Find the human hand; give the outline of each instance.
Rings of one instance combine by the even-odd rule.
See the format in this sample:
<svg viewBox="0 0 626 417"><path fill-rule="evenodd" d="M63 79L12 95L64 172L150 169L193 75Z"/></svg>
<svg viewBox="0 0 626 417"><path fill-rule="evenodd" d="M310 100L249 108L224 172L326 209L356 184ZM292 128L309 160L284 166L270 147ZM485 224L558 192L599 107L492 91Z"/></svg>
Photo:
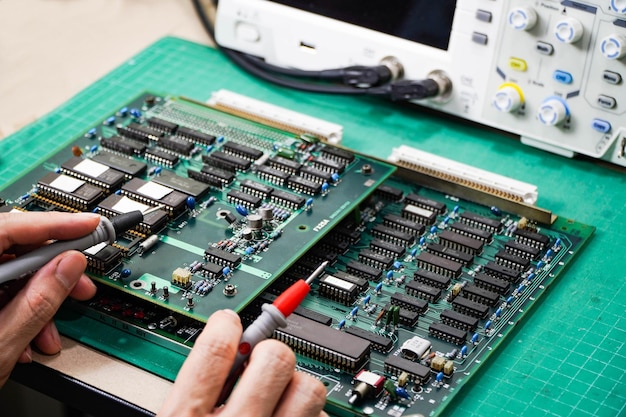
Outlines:
<svg viewBox="0 0 626 417"><path fill-rule="evenodd" d="M60 337L52 319L60 305L68 295L76 299L83 300L91 298L96 292L96 286L83 274L86 266L86 259L80 252L68 251L54 258L30 278L10 282L0 287L0 387L6 382L16 362L26 363L32 360L31 342L44 354L57 354L61 349ZM93 231L99 223L100 215L84 213L77 214L48 212L10 213L0 214L0 264L41 245L51 239L67 240L81 237Z"/></svg>
<svg viewBox="0 0 626 417"><path fill-rule="evenodd" d="M322 383L310 376L295 370L295 357L292 351L284 344L275 340L266 340L256 345L252 352L247 366L225 405L216 409L216 403L234 360L242 333L242 325L237 314L229 310L221 310L211 316L179 373L171 392L166 399L157 417L208 417L212 416L229 417L328 417L322 410L326 397L326 390Z"/></svg>

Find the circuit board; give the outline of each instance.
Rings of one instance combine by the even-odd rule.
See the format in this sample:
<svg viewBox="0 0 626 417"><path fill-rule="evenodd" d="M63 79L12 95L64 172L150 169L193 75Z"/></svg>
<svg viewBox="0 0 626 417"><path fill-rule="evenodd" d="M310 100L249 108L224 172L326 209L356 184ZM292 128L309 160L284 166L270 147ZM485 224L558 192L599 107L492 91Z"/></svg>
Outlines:
<svg viewBox="0 0 626 417"><path fill-rule="evenodd" d="M228 307L240 313L246 325L259 314L261 305L327 260L330 264L285 328L273 334L297 352L299 369L318 377L328 388L328 411L337 415L437 415L481 365L586 243L594 228L559 217L551 224L540 224L525 217L425 187L398 168L380 160L322 143L316 135L297 133L229 114L187 99L145 94L103 118L101 123L63 144L42 164L3 188L1 211L94 211L110 216L135 209L160 208L147 215L143 223L112 245L103 245L86 251L89 273L101 287L96 298L85 303L69 302L59 316L61 332L172 380L210 313ZM102 336L106 331L120 332L163 353L158 361L138 357L133 350L119 351Z"/></svg>

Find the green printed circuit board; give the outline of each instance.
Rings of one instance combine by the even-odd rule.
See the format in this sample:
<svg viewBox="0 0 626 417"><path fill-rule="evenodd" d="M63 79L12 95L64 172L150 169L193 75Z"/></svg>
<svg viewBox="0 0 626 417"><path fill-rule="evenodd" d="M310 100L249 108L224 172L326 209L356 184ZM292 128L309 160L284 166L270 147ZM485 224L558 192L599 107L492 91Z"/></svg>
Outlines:
<svg viewBox="0 0 626 417"><path fill-rule="evenodd" d="M556 216L534 218L527 206L506 205L507 211L472 193L472 199L433 189L407 169L325 143L313 134L295 133L218 110L192 100L145 94L111 114L104 114L100 124L61 145L42 162L1 189L0 211L95 211L107 217L137 209L161 208L146 215L144 222L111 245L100 245L86 251L89 273L100 287L96 298L86 302L67 302L58 317L58 327L67 335L173 381L208 316L218 309L233 308L247 325L259 314L261 305L271 301L293 282L307 276L325 260L329 263L300 307L274 335L296 351L299 369L318 377L328 389L327 411L338 416L387 416L438 415L503 341L528 310L565 269L593 233L593 227Z"/></svg>

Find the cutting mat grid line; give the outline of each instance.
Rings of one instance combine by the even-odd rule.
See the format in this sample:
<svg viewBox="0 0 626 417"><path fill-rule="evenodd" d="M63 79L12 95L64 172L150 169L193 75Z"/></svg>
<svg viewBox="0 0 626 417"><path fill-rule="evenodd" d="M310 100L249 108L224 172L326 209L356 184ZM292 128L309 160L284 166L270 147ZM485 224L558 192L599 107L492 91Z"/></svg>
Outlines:
<svg viewBox="0 0 626 417"><path fill-rule="evenodd" d="M626 174L586 160L569 160L527 147L503 135L450 121L443 122L414 108L387 105L376 100L306 94L263 84L235 68L219 53L207 47L175 38L164 38L132 58L49 114L0 142L0 182L5 183L24 172L79 132L84 132L99 121L102 114L113 113L123 104L146 90L206 100L212 91L224 88L344 125L345 132L344 145L373 155L384 156L401 143L539 185L540 197L538 204L560 214L597 227L597 234L581 255L526 317L507 341L489 358L488 363L445 411L448 416L576 416L624 416L626 400L626 318L626 258L623 251L626 238Z"/></svg>

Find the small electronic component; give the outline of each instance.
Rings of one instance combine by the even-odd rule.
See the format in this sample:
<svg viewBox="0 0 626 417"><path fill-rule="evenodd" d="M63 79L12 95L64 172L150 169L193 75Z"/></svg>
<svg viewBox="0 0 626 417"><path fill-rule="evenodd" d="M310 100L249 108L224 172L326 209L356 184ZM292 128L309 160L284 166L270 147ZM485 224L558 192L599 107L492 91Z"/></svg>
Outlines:
<svg viewBox="0 0 626 417"><path fill-rule="evenodd" d="M124 137L117 136L113 136L108 138L103 137L99 140L102 147L127 155L132 156L139 156L143 155L147 147L144 143L138 141Z"/></svg>
<svg viewBox="0 0 626 417"><path fill-rule="evenodd" d="M290 174L277 169L266 166L256 166L256 174L261 178L269 182L279 185L283 186L288 178L289 178Z"/></svg>
<svg viewBox="0 0 626 417"><path fill-rule="evenodd" d="M212 246L209 246L205 251L204 255L207 260L216 264L233 268L237 267L241 262L242 259L241 256L222 250Z"/></svg>
<svg viewBox="0 0 626 417"><path fill-rule="evenodd" d="M298 192L311 195L316 195L320 193L322 188L321 184L311 181L299 176L295 175L291 175L287 180L287 186L292 189Z"/></svg>
<svg viewBox="0 0 626 417"><path fill-rule="evenodd" d="M394 305L399 306L407 310L415 312L419 314L425 313L428 307L428 303L425 301L411 296L396 292L391 297L391 304Z"/></svg>
<svg viewBox="0 0 626 417"><path fill-rule="evenodd" d="M290 174L297 174L300 169L302 164L296 161L278 156L271 157L267 162L270 167L284 171Z"/></svg>
<svg viewBox="0 0 626 417"><path fill-rule="evenodd" d="M386 353L392 349L393 345L393 341L385 336L353 326L345 328L345 332L369 341L371 344L371 348L379 352Z"/></svg>
<svg viewBox="0 0 626 417"><path fill-rule="evenodd" d="M239 171L247 171L252 164L252 162L244 158L221 151L215 151L208 155L203 155L202 159L206 164L225 169L232 172Z"/></svg>
<svg viewBox="0 0 626 417"><path fill-rule="evenodd" d="M441 289L445 289L449 286L451 282L451 278L428 270L420 269L414 273L414 280L424 283L433 287Z"/></svg>
<svg viewBox="0 0 626 417"><path fill-rule="evenodd" d="M430 341L417 336L414 336L404 342L400 348L401 353L404 358L414 361L419 361L425 354L429 352L432 345Z"/></svg>
<svg viewBox="0 0 626 417"><path fill-rule="evenodd" d="M177 129L178 129L179 125L175 123L170 122L157 117L152 117L147 120L149 126L154 129L158 130L170 135L174 134Z"/></svg>
<svg viewBox="0 0 626 417"><path fill-rule="evenodd" d="M180 159L178 156L163 150L156 148L148 148L145 152L145 158L156 163L170 168L175 166L179 163Z"/></svg>
<svg viewBox="0 0 626 417"><path fill-rule="evenodd" d="M331 275L327 275L320 278L319 281L318 291L319 295L341 303L345 305L350 305L356 301L359 292L356 285Z"/></svg>
<svg viewBox="0 0 626 417"><path fill-rule="evenodd" d="M466 331L437 322L433 322L429 327L429 334L433 335L433 336L451 343L458 345L464 344L467 338L467 333Z"/></svg>
<svg viewBox="0 0 626 417"><path fill-rule="evenodd" d="M91 159L95 161L110 167L125 174L127 179L137 176L143 175L147 169L147 165L143 162L109 152L100 152L97 154L92 156Z"/></svg>
<svg viewBox="0 0 626 417"><path fill-rule="evenodd" d="M119 249L104 242L100 244L87 249L83 252L87 260L87 269L92 272L103 274L115 268L122 261L122 251Z"/></svg>
<svg viewBox="0 0 626 417"><path fill-rule="evenodd" d="M326 171L310 166L302 166L299 171L300 176L306 179L319 183L330 183L332 180L332 174Z"/></svg>
<svg viewBox="0 0 626 417"><path fill-rule="evenodd" d="M458 251L437 243L429 243L426 247L427 252L438 256L442 258L450 260L461 264L464 266L469 266L473 262L474 256L465 252Z"/></svg>
<svg viewBox="0 0 626 417"><path fill-rule="evenodd" d="M288 192L280 190L274 190L271 195L270 198L271 201L279 205L292 209L299 209L303 207L306 201L306 199Z"/></svg>
<svg viewBox="0 0 626 417"><path fill-rule="evenodd" d="M122 184L124 180L124 174L103 164L89 159L85 159L78 157L73 157L61 165L61 169L64 173L88 182L104 190L108 193L119 188Z"/></svg>
<svg viewBox="0 0 626 417"><path fill-rule="evenodd" d="M300 306L299 305L293 313L326 326L330 326L332 322L332 318L326 315L310 309Z"/></svg>
<svg viewBox="0 0 626 417"><path fill-rule="evenodd" d="M361 293L366 291L369 287L369 283L367 279L350 274L343 271L337 271L332 274L338 278L356 285L358 289Z"/></svg>
<svg viewBox="0 0 626 417"><path fill-rule="evenodd" d="M432 211L440 215L446 214L447 208L445 204L422 196L412 193L407 195L406 195L404 199L406 203Z"/></svg>
<svg viewBox="0 0 626 417"><path fill-rule="evenodd" d="M497 278L487 274L483 273L477 273L474 277L474 284L479 287L495 292L502 295L508 292L511 285L509 281L503 279Z"/></svg>
<svg viewBox="0 0 626 417"><path fill-rule="evenodd" d="M479 255L482 253L484 245L483 241L465 236L461 234L453 232L449 230L444 230L439 233L439 239L440 243L452 249L465 252L474 255Z"/></svg>
<svg viewBox="0 0 626 417"><path fill-rule="evenodd" d="M362 263L357 261L350 261L346 267L346 271L357 276L365 278L376 282L380 280L382 276L382 270L373 267Z"/></svg>
<svg viewBox="0 0 626 417"><path fill-rule="evenodd" d="M477 328L479 320L478 318L466 315L453 310L446 309L440 314L440 319L443 324L464 330L469 331L473 331Z"/></svg>
<svg viewBox="0 0 626 417"><path fill-rule="evenodd" d="M342 174L345 170L345 163L333 159L322 157L317 157L310 160L311 165L323 171L334 173Z"/></svg>
<svg viewBox="0 0 626 417"><path fill-rule="evenodd" d="M336 330L300 316L292 315L287 318L287 327L277 329L274 333L274 337L291 347L294 351L332 366L350 372L355 372L359 370L369 361L371 345L368 341L356 336Z"/></svg>
<svg viewBox="0 0 626 417"><path fill-rule="evenodd" d="M164 206L164 210L168 212L171 216L177 216L186 210L186 203L188 195L179 192L154 182L149 182L138 178L134 178L122 186L121 193L131 198L152 206Z"/></svg>
<svg viewBox="0 0 626 417"><path fill-rule="evenodd" d="M235 142L231 140L227 142L222 146L222 150L227 153L233 155L252 161L255 161L261 158L265 154L261 150Z"/></svg>
<svg viewBox="0 0 626 417"><path fill-rule="evenodd" d="M118 194L111 194L98 204L98 211L103 215L109 218L120 214L136 210L143 212L149 209L149 207L139 202ZM143 221L135 229L143 234L152 234L157 233L166 226L169 219L167 213L159 209L144 215Z"/></svg>
<svg viewBox="0 0 626 417"><path fill-rule="evenodd" d="M427 225L431 225L435 223L437 216L435 212L410 204L406 204L402 210L402 216L408 219Z"/></svg>
<svg viewBox="0 0 626 417"><path fill-rule="evenodd" d="M380 186L375 190L375 195L379 196L386 200L394 202L398 202L402 200L403 196L403 191L394 187L388 185L384 184Z"/></svg>
<svg viewBox="0 0 626 417"><path fill-rule="evenodd" d="M406 291L409 295L424 299L430 303L436 303L440 298L442 293L441 289L434 288L423 283L418 281L413 280L406 283L405 288Z"/></svg>
<svg viewBox="0 0 626 417"><path fill-rule="evenodd" d="M219 279L223 276L223 271L224 267L220 265L210 262L206 262L201 264L201 268L200 270L203 275L208 278Z"/></svg>
<svg viewBox="0 0 626 417"><path fill-rule="evenodd" d="M103 191L99 188L84 181L67 175L50 172L38 181L37 186L38 188L37 195L48 198L55 202L80 210L89 211L104 197Z"/></svg>
<svg viewBox="0 0 626 417"><path fill-rule="evenodd" d="M118 134L133 139L137 140L144 143L149 143L149 141L158 141L161 136L162 138L163 133L146 126L143 126L137 123L133 122L125 126L118 126L117 129Z"/></svg>
<svg viewBox="0 0 626 417"><path fill-rule="evenodd" d="M177 136L188 140L192 142L208 146L213 144L216 140L216 136L208 134L195 130L182 126L180 126L177 130L176 134Z"/></svg>
<svg viewBox="0 0 626 417"><path fill-rule="evenodd" d="M175 269L172 273L172 277L171 282L175 285L184 288L188 287L190 285L191 281L192 274L190 270L180 267Z"/></svg>
<svg viewBox="0 0 626 417"><path fill-rule="evenodd" d="M462 272L462 264L426 252L422 252L416 258L418 265L421 268L427 269L433 272L452 278L458 278Z"/></svg>
<svg viewBox="0 0 626 417"><path fill-rule="evenodd" d="M498 293L493 292L477 286L472 284L468 284L463 287L462 294L466 299L473 301L493 307L497 304L500 298Z"/></svg>
<svg viewBox="0 0 626 417"><path fill-rule="evenodd" d="M389 242L407 247L413 244L415 240L413 235L402 231L393 229L389 227L378 224L374 226L371 230L372 234L376 237Z"/></svg>
<svg viewBox="0 0 626 417"><path fill-rule="evenodd" d="M465 224L460 222L455 222L450 225L450 230L462 235L481 241L488 244L492 242L493 234L486 230L476 228Z"/></svg>
<svg viewBox="0 0 626 417"><path fill-rule="evenodd" d="M505 244L505 250L512 254L526 259L533 260L537 259L540 253L539 249L535 247L520 243L516 241L507 241Z"/></svg>
<svg viewBox="0 0 626 417"><path fill-rule="evenodd" d="M189 156L194 148L194 144L182 138L176 136L172 136L168 137L166 136L159 139L158 146L182 155Z"/></svg>
<svg viewBox="0 0 626 417"><path fill-rule="evenodd" d="M209 185L191 178L183 177L172 172L168 171L163 171L159 176L155 177L152 181L159 184L173 189L179 192L198 199L206 195L210 189Z"/></svg>
<svg viewBox="0 0 626 417"><path fill-rule="evenodd" d="M460 221L470 226L486 230L492 233L496 233L502 230L502 225L500 221L483 216L468 211L464 211L460 217Z"/></svg>
<svg viewBox="0 0 626 417"><path fill-rule="evenodd" d="M394 214L386 214L383 218L383 224L387 226L407 233L413 236L419 236L423 234L425 230L425 226L419 223L413 221Z"/></svg>
<svg viewBox="0 0 626 417"><path fill-rule="evenodd" d="M251 209L260 207L262 200L261 198L238 190L230 190L227 194L228 201L236 205L238 204Z"/></svg>
<svg viewBox="0 0 626 417"><path fill-rule="evenodd" d="M404 372L408 375L409 380L418 384L425 384L430 378L430 368L402 357L392 355L387 358L384 363L384 369L386 373L394 376L398 376Z"/></svg>
<svg viewBox="0 0 626 417"><path fill-rule="evenodd" d="M218 180L221 184L227 186L231 184L235 180L235 175L232 173L222 169L208 165L204 165L201 170L202 173L207 175Z"/></svg>
<svg viewBox="0 0 626 417"><path fill-rule="evenodd" d="M324 146L321 151L321 155L326 158L335 160L343 162L346 164L350 164L355 160L355 156L352 152L342 149L331 146Z"/></svg>
<svg viewBox="0 0 626 417"><path fill-rule="evenodd" d="M482 319L486 317L489 310L488 306L475 301L470 300L461 296L457 296L452 302L452 305L455 310L463 314L465 314Z"/></svg>
<svg viewBox="0 0 626 417"><path fill-rule="evenodd" d="M364 249L359 252L359 260L364 263L379 269L388 269L392 266L393 262L393 258L389 256L378 253L369 249Z"/></svg>
<svg viewBox="0 0 626 417"><path fill-rule="evenodd" d="M385 382L385 378L382 376L366 370L362 370L354 377L354 388L351 390L351 394L348 400L349 404L358 404L366 399L376 397L382 392Z"/></svg>
<svg viewBox="0 0 626 417"><path fill-rule="evenodd" d="M405 254L406 250L403 246L397 245L378 239L373 239L370 243L370 248L380 253L391 256L394 258L398 258Z"/></svg>
<svg viewBox="0 0 626 417"><path fill-rule="evenodd" d="M274 190L274 188L265 185L255 181L245 179L240 182L240 187L242 191L252 195L254 195L263 199L267 199Z"/></svg>
<svg viewBox="0 0 626 417"><path fill-rule="evenodd" d="M484 271L488 274L497 278L504 279L512 283L517 282L520 278L521 274L520 271L516 270L503 266L491 261L489 261L484 267Z"/></svg>
<svg viewBox="0 0 626 417"><path fill-rule="evenodd" d="M524 229L517 228L514 233L516 241L523 244L543 250L549 243L550 240L547 236Z"/></svg>
<svg viewBox="0 0 626 417"><path fill-rule="evenodd" d="M524 271L528 269L530 265L530 260L510 253L506 251L500 251L495 254L495 259L498 264L502 265L515 270Z"/></svg>

